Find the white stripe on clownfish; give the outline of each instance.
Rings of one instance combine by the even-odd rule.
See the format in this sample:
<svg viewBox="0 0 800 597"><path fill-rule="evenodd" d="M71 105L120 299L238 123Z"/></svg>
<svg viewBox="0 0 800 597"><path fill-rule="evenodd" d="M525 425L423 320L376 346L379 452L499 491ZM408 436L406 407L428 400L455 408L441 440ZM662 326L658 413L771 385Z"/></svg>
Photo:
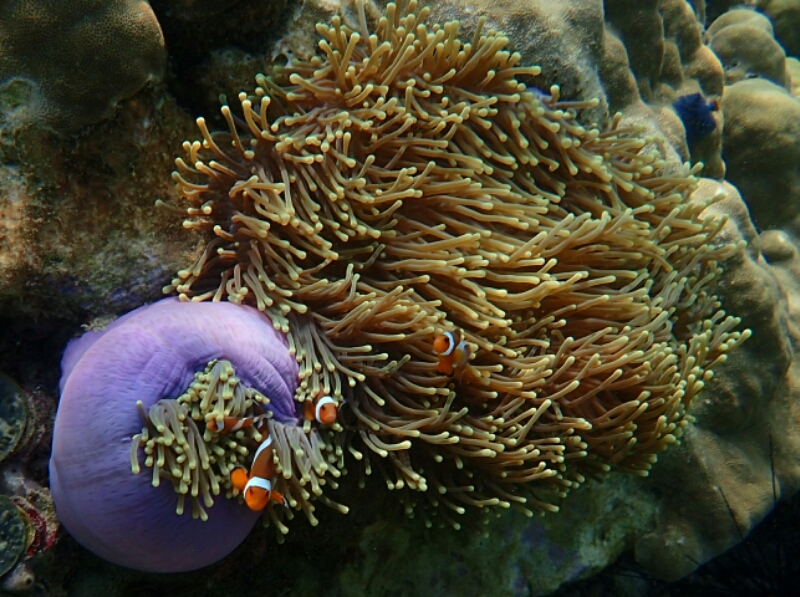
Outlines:
<svg viewBox="0 0 800 597"><path fill-rule="evenodd" d="M320 424L326 426L333 425L337 418L339 405L331 396L323 394L322 390L315 401L306 401L303 408L303 414L306 421L316 420Z"/></svg>
<svg viewBox="0 0 800 597"><path fill-rule="evenodd" d="M251 475L253 466L254 467L260 456L264 451L271 448L273 441L271 436L267 436L261 443L257 449L254 455L253 460L253 464L251 467ZM271 457L271 453L267 456L270 456L270 465L272 462Z"/></svg>
<svg viewBox="0 0 800 597"><path fill-rule="evenodd" d="M439 356L450 356L455 349L458 343L452 331L446 331L444 334L448 342L448 346L447 349L441 352Z"/></svg>
<svg viewBox="0 0 800 597"><path fill-rule="evenodd" d="M225 433L234 432L251 426L256 425L270 417L267 413L260 415L242 418L230 417L225 417L221 419L215 418L209 419L206 426L209 431L220 433Z"/></svg>

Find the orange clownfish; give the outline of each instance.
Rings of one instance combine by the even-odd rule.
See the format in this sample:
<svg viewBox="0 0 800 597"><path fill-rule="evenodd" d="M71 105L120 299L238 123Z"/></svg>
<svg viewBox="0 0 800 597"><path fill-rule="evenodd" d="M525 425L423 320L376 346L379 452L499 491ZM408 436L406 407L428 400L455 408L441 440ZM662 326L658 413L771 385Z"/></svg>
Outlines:
<svg viewBox="0 0 800 597"><path fill-rule="evenodd" d="M256 416L243 418L229 417L225 417L221 420L211 418L206 424L207 429L212 432L221 433L226 433L240 430L259 423L263 420L267 419L267 415L260 415Z"/></svg>
<svg viewBox="0 0 800 597"><path fill-rule="evenodd" d="M286 500L278 491L273 489L271 480L275 474L273 455L272 437L267 437L260 445L254 456L249 474L241 467L235 468L231 474L231 484L243 494L247 506L254 511L259 511L264 509L270 501L276 502L286 506Z"/></svg>
<svg viewBox="0 0 800 597"><path fill-rule="evenodd" d="M320 393L320 395L315 401L306 401L304 404L304 418L309 421L315 420L322 425L329 426L333 424L336 420L338 412L338 405L332 397Z"/></svg>
<svg viewBox="0 0 800 597"><path fill-rule="evenodd" d="M470 356L470 350L468 345L463 338L463 334L460 329L456 329L455 332L447 331L443 334L435 337L433 345L434 349L439 360L437 367L437 372L450 376L461 376L465 370L468 364Z"/></svg>

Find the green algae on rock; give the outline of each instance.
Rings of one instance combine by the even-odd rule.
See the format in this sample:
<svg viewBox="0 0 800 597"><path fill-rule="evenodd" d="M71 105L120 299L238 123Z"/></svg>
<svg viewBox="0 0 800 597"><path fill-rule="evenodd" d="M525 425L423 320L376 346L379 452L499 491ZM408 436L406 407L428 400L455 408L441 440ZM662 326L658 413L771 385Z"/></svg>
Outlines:
<svg viewBox="0 0 800 597"><path fill-rule="evenodd" d="M6 375L0 374L0 463L13 453L20 441L25 435L29 417L28 399L16 383Z"/></svg>
<svg viewBox="0 0 800 597"><path fill-rule="evenodd" d="M13 568L26 549L30 546L33 536L33 532L30 522L25 515L15 503L7 497L0 495L0 577Z"/></svg>

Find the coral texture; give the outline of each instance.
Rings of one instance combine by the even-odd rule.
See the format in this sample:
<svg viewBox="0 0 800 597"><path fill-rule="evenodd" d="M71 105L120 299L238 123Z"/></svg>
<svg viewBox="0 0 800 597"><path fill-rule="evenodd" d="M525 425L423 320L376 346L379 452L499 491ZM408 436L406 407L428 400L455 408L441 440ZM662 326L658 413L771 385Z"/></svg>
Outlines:
<svg viewBox="0 0 800 597"><path fill-rule="evenodd" d="M756 7L768 15L774 25L776 38L791 56L800 57L800 2L796 0L755 0Z"/></svg>
<svg viewBox="0 0 800 597"><path fill-rule="evenodd" d="M725 70L725 83L729 85L748 78L762 77L784 87L790 83L786 67L786 56L783 48L774 38L771 24L765 16L749 9L736 9L726 13L716 20L709 28L706 35L710 47L720 60Z"/></svg>
<svg viewBox="0 0 800 597"><path fill-rule="evenodd" d="M137 99L127 100L114 119L90 129L77 138L63 138L33 126L5 132L0 122L0 235L0 307L16 322L27 316L33 319L69 317L80 311L112 317L161 297L160 289L170 276L196 250L196 242L189 238L168 218L150 218L154 196L167 197L174 191L167 176L172 157L161 148L179 143L193 124L169 98L155 98L146 93Z"/></svg>
<svg viewBox="0 0 800 597"><path fill-rule="evenodd" d="M800 488L800 470L797 465L799 416L796 396L797 284L797 163L800 140L797 124L800 105L775 78L784 70L785 58L771 39L772 25L764 16L752 10L735 9L721 15L707 30L712 43L730 28L743 28L717 47L726 66L726 85L721 104L723 115L723 156L728 166L728 178L736 187L724 182L727 199L711 209L721 209L731 216L728 235L748 241L748 250L728 263L721 283L727 307L746 315L744 323L754 329L753 339L722 368L720 376L691 412L696 422L690 426L679 449L667 454L650 480L665 497L656 529L636 540L636 559L659 577L675 580L691 572L697 565L719 555L738 542L764 518L778 499L789 497ZM714 195L720 188L704 182L699 191ZM677 484L682 488L680 495L671 491Z"/></svg>
<svg viewBox="0 0 800 597"><path fill-rule="evenodd" d="M188 142L174 178L187 202L185 227L209 232L209 245L196 263L180 273L170 288L186 299L255 304L287 335L301 370L296 400L311 400L323 390L345 405L346 448L370 469L379 467L389 488L410 488L404 497L410 512L421 497L457 526L466 506L514 506L524 511L556 510L557 500L591 474L616 468L646 474L659 451L682 434L685 411L727 352L746 336L732 331L739 320L724 315L713 293L720 263L742 247L716 238L725 220L700 215L714 200L688 202L695 180L687 168L671 169L655 147L615 119L607 130L579 125L576 114L593 102L559 102L557 86L547 94L520 81L540 74L540 68L521 66L521 55L505 50L507 38L479 22L470 42L460 40L457 21L426 26L427 8L389 6L376 23L360 1L351 22L335 16L331 26L319 25L321 57L293 63L269 77L259 74L255 95L240 94L241 116L222 106L229 131L211 133L201 117L202 141ZM454 377L439 374L432 342L440 331L463 333L470 359Z"/></svg>
<svg viewBox="0 0 800 597"><path fill-rule="evenodd" d="M142 0L88 0L65 2L54 2L50 0L26 0L13 2L4 0L0 14L0 87L14 80L24 80L33 87L29 108L29 119L62 132L74 132L107 116L119 100L131 96L149 81L161 79L166 63L165 45L159 24L148 3Z"/></svg>
<svg viewBox="0 0 800 597"><path fill-rule="evenodd" d="M703 164L703 176L722 179L726 170L720 157L721 145L721 122L718 114L711 115L717 126L704 140L686 147L687 132L682 124L676 121L674 112L663 106L685 97L700 94L708 101L721 96L723 85L723 70L719 60L703 41L702 28L689 4L683 0L670 0L658 2L631 2L627 0L612 0L605 3L607 21L604 64L602 69L604 87L613 110L620 110L630 118L635 114L656 119L660 130L684 159Z"/></svg>
<svg viewBox="0 0 800 597"><path fill-rule="evenodd" d="M800 157L800 102L789 94L785 88L763 78L756 78L736 83L727 88L722 104L726 122L724 133L724 157L732 169L729 179L748 200L754 222L762 230L779 226L785 230L791 230L796 236L800 231L800 174L796 168Z"/></svg>
<svg viewBox="0 0 800 597"><path fill-rule="evenodd" d="M216 499L208 509L206 522L192 517L188 508L183 515L176 515L176 492L170 483L157 484L152 475L131 473L131 439L143 429L136 401L148 409L162 398L175 398L187 388L197 372L213 359L226 358L235 366L240 380L268 395L275 404L291 404L298 369L283 340L264 315L253 309L227 304L183 304L174 299L167 299L137 310L113 322L102 332L90 332L69 345L62 362L61 398L55 424L50 471L51 490L60 519L73 537L93 552L110 561L141 570L169 572L197 569L216 561L234 549L245 537L259 516L232 499Z"/></svg>

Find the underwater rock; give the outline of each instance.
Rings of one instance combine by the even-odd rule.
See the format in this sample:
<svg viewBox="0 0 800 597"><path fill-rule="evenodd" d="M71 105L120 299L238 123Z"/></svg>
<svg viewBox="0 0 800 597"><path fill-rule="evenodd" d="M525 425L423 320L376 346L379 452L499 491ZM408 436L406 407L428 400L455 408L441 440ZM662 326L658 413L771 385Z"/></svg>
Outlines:
<svg viewBox="0 0 800 597"><path fill-rule="evenodd" d="M69 345L62 360L61 398L55 424L50 471L51 490L59 518L73 537L85 547L109 561L139 570L171 572L197 569L221 559L241 543L260 516L235 500L218 495L207 509L208 521L193 518L191 509L176 515L176 492L168 481L154 488L152 472L133 474L131 444L133 436L141 432L143 423L136 405L141 400L146 410L162 398L175 398L187 388L195 372L213 359L226 358L237 367L237 376L279 402L292 394L297 374L297 366L283 338L275 331L267 318L256 310L227 303L183 303L175 299L166 299L132 312L113 322L103 332L89 332Z"/></svg>
<svg viewBox="0 0 800 597"><path fill-rule="evenodd" d="M35 328L41 320L69 320L81 311L89 312L89 317L116 315L163 296L161 289L174 271L198 245L181 233L179 223L152 208L156 197L170 197L173 186L167 175L173 158L163 148L179 145L192 121L171 99L144 93L124 103L111 120L91 128L76 139L64 139L35 127L23 127L0 136L0 308L16 320L29 319Z"/></svg>
<svg viewBox="0 0 800 597"><path fill-rule="evenodd" d="M507 594L537 594L599 569L651 532L636 548L643 565L669 578L686 572L690 557L705 559L739 540L713 484L721 482L745 517L742 529L758 520L770 503L764 471L764 425L771 420L795 421L789 401L770 397L793 394L800 375L791 368L786 328L790 326L780 295L787 292L789 307L796 309L796 246L791 234L769 229L760 238L748 233L752 251L742 263L726 265L725 305L738 294L756 332L754 348L722 370L705 392L709 402L697 404L703 427L689 427L685 447L673 447L655 469L665 471L649 485L628 477L612 477L597 492L590 482L575 493L575 501L586 500L587 508L629 513L604 526L602 516L581 516L583 502L562 536L551 529L567 511L532 522L511 514L490 527L488 541L463 533L438 536L437 550L423 550L426 532L407 532L408 522L384 521L365 530L351 528L353 518L333 517L289 553L271 552L287 571L299 568L296 555L317 548L322 557L302 563L303 575L316 581L320 596L359 590L354 579L379 588L387 568L395 574L390 583L405 594L430 594L429 582L437 582L438 595L463 594L463 588L493 596L497 578L508 579ZM150 210L154 199L175 197L166 173L195 113L177 105L164 90L146 91L123 105L113 118L67 146L22 128L0 138L4 162L0 196L2 210L18 209L9 234L0 239L0 299L7 313L85 311L84 318L123 311L155 298L171 272L193 261L205 243L194 242L161 211ZM651 25L663 22L665 35L645 46L618 32L635 29L622 12L603 23L602 2L566 2L435 3L438 14L462 16L466 25L485 12L498 28L509 28L515 49L524 48L525 61L545 67L542 83L560 82L564 99L602 99L586 118L601 124L610 112L621 111L625 123L647 124L647 135L665 145L672 164L689 158L683 126L669 106L680 95L703 92L705 97L722 91L723 69L700 35L686 2L666 2L658 13L652 3L642 3ZM783 157L796 151L798 141L782 137L774 120L788 105L780 95L776 112L735 107L737 91L734 85L728 116L735 115L730 134L737 132L737 122L752 119L754 128L741 129L741 146L728 145L733 165L728 174L741 185L754 213L764 213L768 225L783 225L783 214L793 215L791 204L781 197L794 178ZM154 536L188 518L175 515L175 492L165 483L157 491L148 484L149 468L133 476L127 452L115 456L123 472L91 478L96 488L106 483L116 492L121 480L137 479L141 490L158 494L167 524L158 526L159 517L141 526ZM301 18L284 33L276 47L316 49L316 23L326 21L338 2L304 1ZM119 410L84 411L74 428L92 434L118 424ZM771 152L780 175L761 178L742 158L755 139L761 151ZM800 453L790 432L778 458L785 493L793 489L791 461ZM722 164L693 151L690 159L705 161L708 176L721 176ZM747 216L744 204L735 200L727 204L743 228ZM140 433L143 424L132 406L129 433ZM106 572L109 586L119 587L118 568L100 569ZM609 485L621 487L619 500L602 493ZM671 557L673 540L686 542L689 547ZM658 57L663 46L661 65L647 64L640 56ZM709 138L719 157L720 127ZM636 496L637 505L626 511L625 496ZM187 557L186 544L175 540L173 548ZM658 501L648 487L675 498ZM686 492L674 491L679 479L688 479ZM195 84L185 80L186 94L198 92ZM369 567L352 556L370 555ZM344 528L354 536L340 546ZM222 528L217 538L228 541L229 530ZM769 266L757 255L760 241ZM532 552L553 555L533 561ZM721 456L733 454L733 468ZM743 378L731 371L753 372ZM760 410L762 399L773 406ZM752 436L744 431L753 420ZM653 530L656 518L665 522ZM261 583L263 573L251 573Z"/></svg>
<svg viewBox="0 0 800 597"><path fill-rule="evenodd" d="M108 116L119 101L132 95L147 83L161 78L166 65L166 53L161 29L148 3L142 0L121 0L54 2L43 0L25 0L4 4L0 17L0 90L13 81L24 81L31 89L27 119L63 133L71 133Z"/></svg>

